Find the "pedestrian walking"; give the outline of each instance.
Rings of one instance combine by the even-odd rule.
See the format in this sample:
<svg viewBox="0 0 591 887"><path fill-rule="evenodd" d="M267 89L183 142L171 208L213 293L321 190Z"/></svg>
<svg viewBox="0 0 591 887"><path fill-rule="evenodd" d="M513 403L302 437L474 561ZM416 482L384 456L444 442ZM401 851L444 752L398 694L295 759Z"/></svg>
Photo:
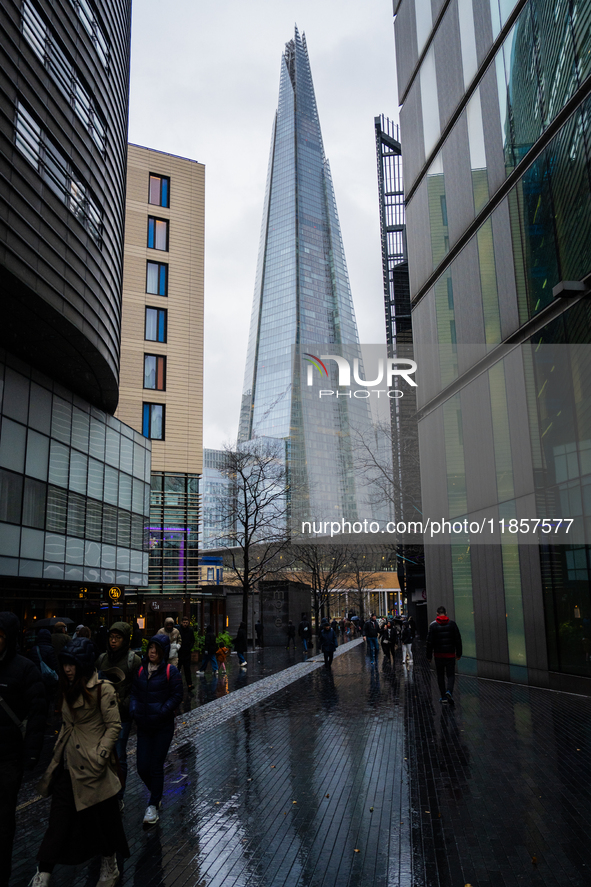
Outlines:
<svg viewBox="0 0 591 887"><path fill-rule="evenodd" d="M164 626L156 633L168 635L170 643L169 663L178 668L179 654L181 647L181 634L179 630L175 625L174 619L170 617L165 618Z"/></svg>
<svg viewBox="0 0 591 887"><path fill-rule="evenodd" d="M263 647L263 639L264 631L262 621L261 623L260 618L255 624L256 642L258 646Z"/></svg>
<svg viewBox="0 0 591 887"><path fill-rule="evenodd" d="M332 664L335 651L338 643L336 634L333 628L329 623L328 619L324 618L322 621L319 636L320 647L324 655L324 661L325 667L329 668Z"/></svg>
<svg viewBox="0 0 591 887"><path fill-rule="evenodd" d="M372 663L377 663L378 651L378 627L375 613L372 613L369 620L365 624L363 630L363 637L367 645L367 652Z"/></svg>
<svg viewBox="0 0 591 887"><path fill-rule="evenodd" d="M199 669L196 674L201 675L205 674L208 662L211 661L213 674L217 674L218 668L216 657L216 652L218 648L215 631L213 629L211 625L207 625L206 628L203 655L202 661Z"/></svg>
<svg viewBox="0 0 591 887"><path fill-rule="evenodd" d="M54 624L51 639L54 650L57 655L71 639L69 635L66 632L66 626L64 622L59 621Z"/></svg>
<svg viewBox="0 0 591 887"><path fill-rule="evenodd" d="M429 626L426 645L426 656L429 663L434 655L438 684L441 696L440 703L454 704L453 695L455 680L455 665L462 655L462 641L460 632L456 623L448 618L445 607L441 606L437 608L437 617Z"/></svg>
<svg viewBox="0 0 591 887"><path fill-rule="evenodd" d="M216 653L216 660L218 664L218 668L221 675L226 675L227 671L226 666L226 662L229 651L228 647L222 644L217 648Z"/></svg>
<svg viewBox="0 0 591 887"><path fill-rule="evenodd" d="M395 654L397 634L390 621L388 620L381 629L380 634L380 642L384 656L387 661L393 660Z"/></svg>
<svg viewBox="0 0 591 887"><path fill-rule="evenodd" d="M182 700L183 692L181 675L176 667L169 662L170 644L169 634L158 633L150 639L147 654L133 681L130 711L137 724L137 770L140 777L151 793L143 822L144 830L155 826L159 821L164 782L164 764L174 733L174 723L175 713Z"/></svg>
<svg viewBox="0 0 591 887"><path fill-rule="evenodd" d="M247 667L247 662L244 654L247 652L247 641L246 626L245 622L240 622L237 634L233 642L239 661L241 668L246 669Z"/></svg>
<svg viewBox="0 0 591 887"><path fill-rule="evenodd" d="M302 619L298 627L298 636L302 639L304 653L306 653L308 649L308 644L311 640L312 636L311 627L306 615L303 615Z"/></svg>
<svg viewBox="0 0 591 887"><path fill-rule="evenodd" d="M40 755L43 741L47 707L47 701L40 671L30 660L17 652L20 627L19 619L11 612L0 612L0 849L0 886L7 887L10 881L12 853L16 824L16 810L18 794L25 769L30 770L34 768ZM22 726L26 720L26 731L23 737Z"/></svg>
<svg viewBox="0 0 591 887"><path fill-rule="evenodd" d="M291 619L288 623L286 633L287 631L287 648L288 652L292 643L295 652L295 638L296 630L294 625Z"/></svg>
<svg viewBox="0 0 591 887"><path fill-rule="evenodd" d="M141 665L141 658L130 648L132 633L130 625L125 622L115 622L109 629L107 651L98 656L96 663L100 678L105 678L115 685L121 726L115 749L118 761L122 785L118 794L119 808L123 811L123 800L128 770L127 757L127 748L132 721L130 710L131 691L134 678Z"/></svg>
<svg viewBox="0 0 591 887"><path fill-rule="evenodd" d="M408 617L402 623L400 634L400 639L402 647L402 657L403 663L413 664L412 642L414 638L414 626Z"/></svg>
<svg viewBox="0 0 591 887"><path fill-rule="evenodd" d="M58 670L58 662L52 642L50 630L43 628L38 631L35 644L29 650L27 656L39 670L41 673L42 669L41 663L44 663L57 674Z"/></svg>
<svg viewBox="0 0 591 887"><path fill-rule="evenodd" d="M183 671L188 690L190 693L193 689L191 667L191 656L195 640L195 634L193 629L190 625L190 620L188 616L184 616L181 622L181 626L179 630L181 639L181 644L178 659L178 669Z"/></svg>
<svg viewBox="0 0 591 887"><path fill-rule="evenodd" d="M97 855L101 856L100 876L97 887L114 887L120 875L116 856L126 857L130 855L122 823L117 797L121 784L117 774L114 750L121 728L115 690L109 682L100 680L95 668L94 649L89 639L82 637L69 642L59 655L63 721L49 766L38 787L41 795L52 798L48 825L38 853L38 868L30 887L46 887L56 864L78 865Z"/></svg>

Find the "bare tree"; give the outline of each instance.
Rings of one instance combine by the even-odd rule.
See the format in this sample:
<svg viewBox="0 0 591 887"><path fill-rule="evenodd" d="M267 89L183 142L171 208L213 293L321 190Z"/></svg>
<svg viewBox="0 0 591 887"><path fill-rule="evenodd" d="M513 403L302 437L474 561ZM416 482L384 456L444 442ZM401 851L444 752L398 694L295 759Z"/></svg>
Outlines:
<svg viewBox="0 0 591 887"><path fill-rule="evenodd" d="M282 441L259 439L236 448L227 447L220 472L230 482L217 511L221 517L221 530L218 545L223 551L225 567L233 573L242 589L242 621L247 622L248 598L259 582L280 569L280 556L289 546L289 521L290 487Z"/></svg>
<svg viewBox="0 0 591 887"><path fill-rule="evenodd" d="M312 589L313 608L316 628L318 630L320 619L320 612L328 603L330 595L338 588L344 588L347 569L347 547L342 545L321 544L296 545L292 550L293 563L289 574L297 577L298 581L309 584Z"/></svg>
<svg viewBox="0 0 591 887"><path fill-rule="evenodd" d="M367 591L378 588L381 583L380 568L374 564L372 557L359 549L349 550L347 562L348 583L349 595L355 597L361 621L365 622L365 600Z"/></svg>

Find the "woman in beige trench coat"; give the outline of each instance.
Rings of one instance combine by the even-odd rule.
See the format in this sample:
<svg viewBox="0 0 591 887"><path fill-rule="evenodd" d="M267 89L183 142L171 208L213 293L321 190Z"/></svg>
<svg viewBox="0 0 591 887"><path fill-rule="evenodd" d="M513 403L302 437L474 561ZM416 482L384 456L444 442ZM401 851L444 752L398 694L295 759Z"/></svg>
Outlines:
<svg viewBox="0 0 591 887"><path fill-rule="evenodd" d="M94 665L94 647L89 639L81 637L69 642L58 656L60 664L60 685L63 695L62 712L63 724L55 746L51 762L39 785L40 795L52 797L49 825L38 854L38 870L30 887L47 887L55 864L77 865L97 855L101 855L101 871L97 887L114 887L119 877L117 854L126 858L129 854L116 795L120 787L113 750L120 731L120 720L115 691L111 683L99 681Z"/></svg>

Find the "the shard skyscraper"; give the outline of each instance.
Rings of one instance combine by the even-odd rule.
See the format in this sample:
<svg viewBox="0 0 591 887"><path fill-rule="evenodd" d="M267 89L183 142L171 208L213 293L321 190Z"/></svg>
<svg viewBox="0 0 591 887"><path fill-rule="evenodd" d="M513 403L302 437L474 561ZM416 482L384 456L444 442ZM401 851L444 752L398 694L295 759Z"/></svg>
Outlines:
<svg viewBox="0 0 591 887"><path fill-rule="evenodd" d="M358 335L328 159L325 155L305 38L295 29L294 38L286 44L281 63L279 102L273 128L239 429L239 443L263 437L284 440L295 492L292 504L292 528L299 526L299 520L354 520L368 516L355 483L353 448L354 429L370 428L370 411L366 400L353 398L350 391L339 392L335 361L327 361L328 373L321 387L335 390L335 397L323 398L309 388L305 354L336 353L359 358Z"/></svg>

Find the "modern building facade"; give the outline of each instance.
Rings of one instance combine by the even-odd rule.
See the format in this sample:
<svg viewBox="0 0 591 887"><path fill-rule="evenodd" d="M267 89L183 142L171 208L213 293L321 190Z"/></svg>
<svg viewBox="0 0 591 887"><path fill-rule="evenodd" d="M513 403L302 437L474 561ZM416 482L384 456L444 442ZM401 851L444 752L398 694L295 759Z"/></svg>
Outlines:
<svg viewBox="0 0 591 887"><path fill-rule="evenodd" d="M178 602L197 592L198 581L199 479L202 472L204 237L204 203L205 167L199 162L130 144L128 154L123 299L121 385L117 416L152 442L152 463L149 538L149 580L140 594L140 605L146 595L166 594Z"/></svg>
<svg viewBox="0 0 591 887"><path fill-rule="evenodd" d="M239 443L265 437L285 441L294 494L292 502L292 527L316 514L317 519L345 518L354 521L362 513L361 494L355 483L350 428L370 426L367 401L335 396L330 404L306 394L308 358L318 357L317 347L327 352L358 356L358 336L329 165L325 156L306 43L296 28L294 38L287 43L281 62L279 102L274 120L239 428ZM332 361L322 387L338 390L335 366Z"/></svg>
<svg viewBox="0 0 591 887"><path fill-rule="evenodd" d="M411 316L410 286L407 250L401 144L398 126L382 115L374 119L376 145L386 332L386 339L389 356L414 359ZM392 472L392 495L393 515L398 525L421 518L422 514L416 393L410 388L402 398L390 401L390 432ZM415 619L422 636L426 633L426 607L424 553L421 541L402 533L397 536L397 572L407 610Z"/></svg>
<svg viewBox="0 0 591 887"><path fill-rule="evenodd" d="M591 168L589 140L591 49L591 8L588 4L525 0L504 3L497 0L401 0L394 10L414 343L422 370L419 392L419 431L424 514L435 520L445 515L496 529L489 540L471 530L425 548L430 607L444 603L460 624L464 638L463 668L484 676L591 693L590 596L591 439L588 347L591 335L591 304L587 296L591 271ZM569 535L561 529L560 521L573 521Z"/></svg>
<svg viewBox="0 0 591 887"><path fill-rule="evenodd" d="M44 0L24 0L18 3L0 2L0 50L2 67L0 141L0 273L3 319L0 329L1 366L0 495L0 578L3 608L12 607L27 622L54 610L65 616L69 609L97 611L109 588L147 580L147 555L144 543L146 504L149 500L150 442L113 417L118 398L131 4L126 0L90 3L66 0L58 7Z"/></svg>

